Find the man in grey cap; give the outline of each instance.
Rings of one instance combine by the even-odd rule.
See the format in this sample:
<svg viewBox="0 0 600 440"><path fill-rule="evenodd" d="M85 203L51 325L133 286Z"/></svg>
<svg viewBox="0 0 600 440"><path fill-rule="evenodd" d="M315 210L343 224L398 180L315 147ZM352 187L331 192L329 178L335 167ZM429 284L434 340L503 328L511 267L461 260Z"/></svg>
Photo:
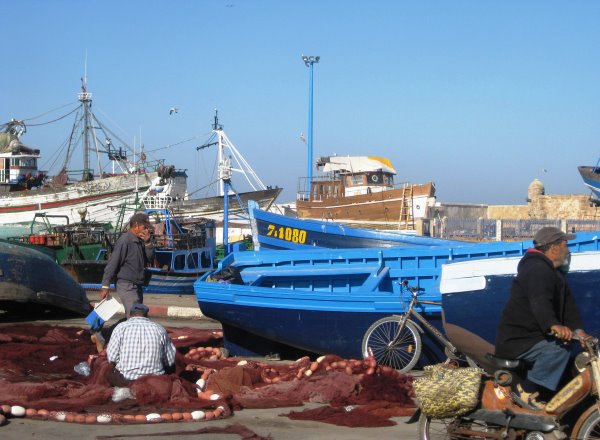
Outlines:
<svg viewBox="0 0 600 440"><path fill-rule="evenodd" d="M116 279L116 291L120 298L127 316L133 304L138 303L143 303L143 296L142 289L144 281L144 269L149 261L144 244L149 241L153 228L147 214L139 212L134 214L130 219L128 232L122 234L117 241L106 265L102 281L101 299L108 298L110 282Z"/></svg>
<svg viewBox="0 0 600 440"><path fill-rule="evenodd" d="M501 358L514 359L521 359L532 365L525 378L513 390L513 401L527 409L542 410L545 404L537 400L540 391L556 391L570 357L570 349L565 343L571 340L574 332L583 340L587 335L583 329L579 313L561 267L568 263L570 256L567 241L575 238L574 234L566 234L556 227L543 227L534 236L534 248L529 248L518 264L517 275L513 281L509 299L503 310L498 327L495 349L495 354Z"/></svg>
<svg viewBox="0 0 600 440"><path fill-rule="evenodd" d="M128 386L131 381L146 375L160 375L174 371L176 350L165 328L158 324L148 319L149 307L137 302L129 310L129 319L118 324L113 331L106 350L108 361L112 363L114 367L107 375L107 379L111 386L123 387Z"/></svg>

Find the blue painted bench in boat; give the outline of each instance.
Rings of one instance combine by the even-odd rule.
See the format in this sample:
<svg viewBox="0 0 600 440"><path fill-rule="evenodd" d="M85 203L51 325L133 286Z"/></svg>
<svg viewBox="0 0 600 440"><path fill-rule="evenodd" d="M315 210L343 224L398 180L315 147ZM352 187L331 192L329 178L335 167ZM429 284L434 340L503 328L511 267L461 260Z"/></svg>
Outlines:
<svg viewBox="0 0 600 440"><path fill-rule="evenodd" d="M246 267L241 270L241 275L243 280L250 285L258 286L263 281L268 278L279 277L307 277L330 276L363 275L370 275L378 272L382 269L382 265L367 265L363 266L349 265L333 265L335 266L319 267L309 266L290 269L285 269L265 267L261 266L257 267Z"/></svg>

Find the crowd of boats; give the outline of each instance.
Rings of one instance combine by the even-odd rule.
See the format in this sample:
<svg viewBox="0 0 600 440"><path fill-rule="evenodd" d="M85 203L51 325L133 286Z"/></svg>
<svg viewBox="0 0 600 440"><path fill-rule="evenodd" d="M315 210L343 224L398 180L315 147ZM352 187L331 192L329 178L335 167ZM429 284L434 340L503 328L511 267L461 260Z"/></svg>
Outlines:
<svg viewBox="0 0 600 440"><path fill-rule="evenodd" d="M104 268L118 235L124 232L127 220L134 211L145 210L155 224L153 266L146 268L146 293L181 295L195 295L204 315L222 322L225 346L234 355L264 355L295 350L313 353L331 353L346 357L362 357L361 342L370 325L383 317L403 313L402 286L405 281L424 289L423 299L442 303L448 321L493 342L497 318L520 257L532 245L531 241L471 243L416 235L415 220L429 217L436 201L433 181L424 184L394 183L395 169L387 159L369 156L328 156L316 160L322 174L304 182L295 204L295 216L283 215L270 209L282 189L264 186L229 139L215 116L212 138L203 147L217 145L220 182L218 195L206 198L189 198L186 172L159 161L149 162L143 153L131 161L124 146L114 147L114 137L93 114L85 80L79 97L78 122L84 142L84 168L77 181L65 165L53 178L37 168L41 152L24 144L21 139L27 128L25 121L10 120L0 135L0 224L31 224L29 232L0 241L0 307L9 311L12 305L33 303L63 308L78 313L87 313L90 307L85 292L99 289ZM569 244L573 257L568 277L582 306L587 330L599 336L596 293L600 271L599 232L582 232ZM253 242L249 251L244 243L230 247L226 236L229 215L249 223ZM251 191L238 194L230 189L232 170L246 169L255 182ZM585 183L600 195L600 168L579 167ZM441 306L424 304L419 312L441 329ZM90 163L90 146L110 161L111 173L105 172L99 162L95 173ZM218 258L218 226L223 227L224 256ZM96 139L98 126L107 138ZM428 341L435 357L435 341ZM68 145L69 157L75 145Z"/></svg>

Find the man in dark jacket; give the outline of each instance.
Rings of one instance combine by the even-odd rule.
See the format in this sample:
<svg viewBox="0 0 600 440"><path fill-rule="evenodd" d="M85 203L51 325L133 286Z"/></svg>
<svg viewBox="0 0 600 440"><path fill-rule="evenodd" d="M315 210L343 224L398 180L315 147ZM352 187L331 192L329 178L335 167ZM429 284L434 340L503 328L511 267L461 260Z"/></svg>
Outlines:
<svg viewBox="0 0 600 440"><path fill-rule="evenodd" d="M116 278L116 289L128 317L133 303L143 303L143 296L142 289L144 281L144 271L148 258L146 253L145 244L150 238L150 234L153 229L147 214L143 213L136 213L130 219L128 232L122 234L116 243L104 271L102 282L101 298L105 299L109 293L109 283Z"/></svg>
<svg viewBox="0 0 600 440"><path fill-rule="evenodd" d="M539 386L551 391L556 390L569 360L571 349L564 343L571 340L574 332L583 338L588 337L582 329L581 319L572 294L561 269L569 260L568 240L575 238L573 234L566 234L554 227L543 227L534 237L534 248L528 250L519 263L517 275L513 282L509 299L503 310L498 327L495 350L497 356L510 359L521 359L534 365L527 373L527 377L517 385L513 398L519 404L530 409L543 409L543 404L537 401Z"/></svg>

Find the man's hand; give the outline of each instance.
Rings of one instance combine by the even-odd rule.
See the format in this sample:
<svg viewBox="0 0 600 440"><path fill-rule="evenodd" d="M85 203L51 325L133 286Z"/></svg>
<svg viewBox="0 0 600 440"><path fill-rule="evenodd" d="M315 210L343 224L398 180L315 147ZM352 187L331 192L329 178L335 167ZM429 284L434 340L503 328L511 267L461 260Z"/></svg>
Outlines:
<svg viewBox="0 0 600 440"><path fill-rule="evenodd" d="M579 337L579 341L581 345L581 346L585 348L585 341L590 338L592 338L592 336L587 334L584 330L580 329L576 329L578 330L575 330L575 334Z"/></svg>
<svg viewBox="0 0 600 440"><path fill-rule="evenodd" d="M109 296L109 288L102 287L100 294L100 298L103 300L108 298Z"/></svg>
<svg viewBox="0 0 600 440"><path fill-rule="evenodd" d="M138 234L138 237L144 241L146 243L151 239L152 235L152 230L143 228L140 228L140 230Z"/></svg>
<svg viewBox="0 0 600 440"><path fill-rule="evenodd" d="M569 341L573 338L573 333L571 329L565 326L564 326L556 324L551 326L550 330L553 335L557 338L564 341Z"/></svg>

